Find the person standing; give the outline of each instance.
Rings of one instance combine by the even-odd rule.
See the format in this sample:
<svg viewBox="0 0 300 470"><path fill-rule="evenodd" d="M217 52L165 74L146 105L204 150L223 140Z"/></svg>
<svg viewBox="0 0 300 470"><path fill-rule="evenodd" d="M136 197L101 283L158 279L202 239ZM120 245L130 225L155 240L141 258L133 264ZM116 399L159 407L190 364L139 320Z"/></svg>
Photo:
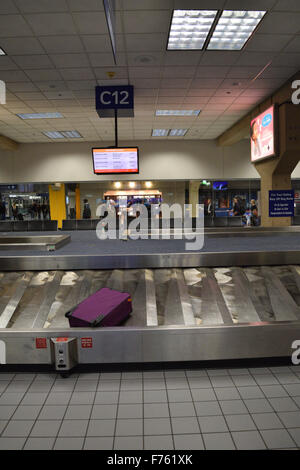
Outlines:
<svg viewBox="0 0 300 470"><path fill-rule="evenodd" d="M88 199L84 199L84 206L82 218L85 219L90 219L91 217L91 211L89 203L88 204Z"/></svg>

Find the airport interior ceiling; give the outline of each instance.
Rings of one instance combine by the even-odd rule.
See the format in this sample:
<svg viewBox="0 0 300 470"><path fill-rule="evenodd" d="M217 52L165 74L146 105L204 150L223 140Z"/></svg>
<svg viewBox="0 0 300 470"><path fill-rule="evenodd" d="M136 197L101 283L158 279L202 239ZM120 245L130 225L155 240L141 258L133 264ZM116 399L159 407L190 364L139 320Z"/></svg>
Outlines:
<svg viewBox="0 0 300 470"><path fill-rule="evenodd" d="M300 0L116 0L116 65L114 61L102 0L0 0L0 80L6 83L7 95L6 104L0 105L0 133L20 143L62 141L48 137L43 133L57 131L77 131L81 137L71 138L64 136L63 141L109 141L114 140L114 119L104 118L100 119L95 110L95 85L133 85L135 94L134 118L119 118L119 138L128 140L169 139L215 139L282 85L300 69ZM241 50L217 50L206 47L201 50L168 49L168 38L172 15L175 9L219 10L257 10L266 12L250 39ZM152 129L187 129L183 136L152 137ZM17 115L25 113L60 113L63 117L48 119L22 119ZM196 115L155 115L158 110L201 111Z"/></svg>

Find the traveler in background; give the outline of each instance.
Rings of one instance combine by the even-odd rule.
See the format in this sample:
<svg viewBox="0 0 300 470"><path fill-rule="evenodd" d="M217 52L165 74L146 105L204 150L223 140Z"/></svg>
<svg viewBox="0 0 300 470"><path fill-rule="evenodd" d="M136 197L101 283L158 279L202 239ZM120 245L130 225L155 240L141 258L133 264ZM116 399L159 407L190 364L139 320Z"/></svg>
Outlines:
<svg viewBox="0 0 300 470"><path fill-rule="evenodd" d="M6 209L5 204L1 199L0 201L0 218L1 220L5 220L6 216Z"/></svg>
<svg viewBox="0 0 300 470"><path fill-rule="evenodd" d="M210 198L209 197L205 203L204 210L204 215L207 216L213 216L213 210L212 203Z"/></svg>
<svg viewBox="0 0 300 470"><path fill-rule="evenodd" d="M84 199L84 205L83 214L82 218L85 219L90 219L91 217L91 211L88 201L88 199Z"/></svg>
<svg viewBox="0 0 300 470"><path fill-rule="evenodd" d="M14 220L18 220L18 208L16 204L14 204L16 203L12 204L12 212L13 218Z"/></svg>
<svg viewBox="0 0 300 470"><path fill-rule="evenodd" d="M251 201L250 211L251 209L251 225L256 226L258 225L258 209L256 203L256 202L253 198Z"/></svg>
<svg viewBox="0 0 300 470"><path fill-rule="evenodd" d="M234 197L233 200L233 206L232 210L233 216L241 216L243 215L242 211L242 207L240 202L238 198L236 197Z"/></svg>

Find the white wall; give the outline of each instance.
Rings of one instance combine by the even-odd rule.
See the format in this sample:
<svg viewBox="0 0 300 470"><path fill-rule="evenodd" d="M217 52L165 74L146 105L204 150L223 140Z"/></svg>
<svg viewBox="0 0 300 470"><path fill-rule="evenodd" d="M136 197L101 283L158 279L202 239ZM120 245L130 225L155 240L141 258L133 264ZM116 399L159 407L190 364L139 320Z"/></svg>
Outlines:
<svg viewBox="0 0 300 470"><path fill-rule="evenodd" d="M159 140L136 142L140 149L140 174L133 177L117 175L118 180L134 179L139 180L156 179L163 180L174 179L178 180L233 178L259 178L258 174L250 162L249 141L245 140L231 147L217 147L214 141L182 141ZM0 150L0 183L43 182L69 182L100 181L111 180L113 176L98 176L93 174L91 148L99 146L99 142L91 143L87 142L77 143L21 144L17 151L8 151ZM132 146L132 141L126 144ZM121 143L125 146L126 142Z"/></svg>

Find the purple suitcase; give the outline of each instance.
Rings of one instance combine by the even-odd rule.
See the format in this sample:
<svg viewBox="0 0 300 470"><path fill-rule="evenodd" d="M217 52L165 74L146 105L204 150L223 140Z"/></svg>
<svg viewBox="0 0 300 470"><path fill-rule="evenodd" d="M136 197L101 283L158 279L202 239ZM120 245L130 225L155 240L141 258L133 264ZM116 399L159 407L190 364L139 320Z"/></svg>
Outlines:
<svg viewBox="0 0 300 470"><path fill-rule="evenodd" d="M73 309L65 314L65 315L69 320L70 327L102 327L115 326L119 325L129 316L132 311L132 303L130 294L121 292L107 288L102 288L79 304Z"/></svg>

